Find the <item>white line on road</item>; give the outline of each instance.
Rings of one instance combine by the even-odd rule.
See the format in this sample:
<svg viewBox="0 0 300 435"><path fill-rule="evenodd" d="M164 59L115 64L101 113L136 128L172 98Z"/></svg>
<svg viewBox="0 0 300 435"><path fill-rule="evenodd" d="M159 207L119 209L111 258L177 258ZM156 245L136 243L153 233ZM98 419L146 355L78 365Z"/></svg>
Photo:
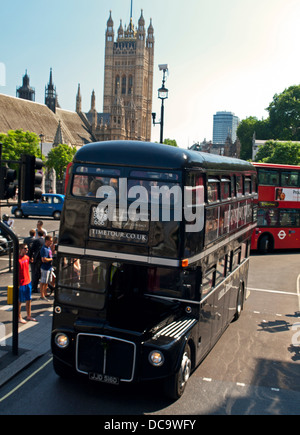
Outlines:
<svg viewBox="0 0 300 435"><path fill-rule="evenodd" d="M34 372L30 375L23 381L12 390L0 399L0 403L2 402L10 396L16 391L20 388L26 383L39 372L45 368L53 359L53 357L52 356L49 360Z"/></svg>
<svg viewBox="0 0 300 435"><path fill-rule="evenodd" d="M250 291L264 292L271 293L282 294L287 295L298 296L299 298L300 294L299 293L287 292L283 291L271 290L266 289L252 288L248 288L250 287L246 288Z"/></svg>

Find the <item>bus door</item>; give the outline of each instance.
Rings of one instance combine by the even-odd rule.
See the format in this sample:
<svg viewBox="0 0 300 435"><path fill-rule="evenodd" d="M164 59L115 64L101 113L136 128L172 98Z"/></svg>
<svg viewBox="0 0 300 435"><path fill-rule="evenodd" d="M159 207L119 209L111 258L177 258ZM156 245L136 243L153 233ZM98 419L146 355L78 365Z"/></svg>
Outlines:
<svg viewBox="0 0 300 435"><path fill-rule="evenodd" d="M211 339L213 330L214 316L214 296L213 285L214 281L215 267L204 272L202 278L200 306L199 338L200 350L200 358L205 355L210 348L211 344Z"/></svg>
<svg viewBox="0 0 300 435"><path fill-rule="evenodd" d="M230 294L231 284L225 281L224 279L226 275L227 255L223 255L218 261L216 265L216 269L215 284L216 288L215 295L214 306L215 310L214 315L214 322L212 334L214 340L224 328L228 321L229 316Z"/></svg>

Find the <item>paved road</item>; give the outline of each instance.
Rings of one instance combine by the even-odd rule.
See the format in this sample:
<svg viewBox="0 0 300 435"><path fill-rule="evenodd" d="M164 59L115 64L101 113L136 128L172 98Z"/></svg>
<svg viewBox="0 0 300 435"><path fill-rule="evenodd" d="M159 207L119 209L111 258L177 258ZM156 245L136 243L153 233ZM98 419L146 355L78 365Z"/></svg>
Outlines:
<svg viewBox="0 0 300 435"><path fill-rule="evenodd" d="M159 384L115 387L82 382L64 381L58 378L53 371L50 352L0 389L0 414L66 414L135 415L164 416L168 415L239 414L300 414L300 380L299 376L300 362L300 343L299 276L300 272L299 252L284 252L266 256L253 256L250 261L249 287L251 292L242 315L238 322L231 324L212 351L194 373L189 382L184 396L174 404L161 396Z"/></svg>

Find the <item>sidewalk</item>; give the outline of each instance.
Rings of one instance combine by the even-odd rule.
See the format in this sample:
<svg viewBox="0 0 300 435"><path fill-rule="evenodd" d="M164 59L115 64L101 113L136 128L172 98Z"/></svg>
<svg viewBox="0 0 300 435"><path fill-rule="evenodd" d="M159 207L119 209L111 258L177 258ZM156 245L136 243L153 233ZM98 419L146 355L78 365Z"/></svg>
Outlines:
<svg viewBox="0 0 300 435"><path fill-rule="evenodd" d="M42 302L43 306L38 312L38 315L32 314L38 322L29 322L25 324L19 324L18 345L19 352L17 356L13 355L12 350L12 332L3 337L3 331L7 322L2 324L2 335L0 329L0 387L19 372L39 357L50 351L50 341L52 322L52 304ZM12 274L6 273L0 275L0 288L12 284ZM5 306L3 300L0 309L10 312L12 306ZM38 299L38 295L33 294L33 298ZM0 323L1 321L1 310L0 312ZM11 321L12 319L12 311L11 314Z"/></svg>

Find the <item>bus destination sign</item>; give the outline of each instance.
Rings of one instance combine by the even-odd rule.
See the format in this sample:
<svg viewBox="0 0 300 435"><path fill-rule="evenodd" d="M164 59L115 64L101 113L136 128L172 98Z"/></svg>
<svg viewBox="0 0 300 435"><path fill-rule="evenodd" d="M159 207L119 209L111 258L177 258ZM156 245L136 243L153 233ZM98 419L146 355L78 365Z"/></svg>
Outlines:
<svg viewBox="0 0 300 435"><path fill-rule="evenodd" d="M128 232L111 230L103 229L90 229L89 232L89 237L95 239L109 240L139 244L147 244L148 240L148 236L145 234L141 234Z"/></svg>

